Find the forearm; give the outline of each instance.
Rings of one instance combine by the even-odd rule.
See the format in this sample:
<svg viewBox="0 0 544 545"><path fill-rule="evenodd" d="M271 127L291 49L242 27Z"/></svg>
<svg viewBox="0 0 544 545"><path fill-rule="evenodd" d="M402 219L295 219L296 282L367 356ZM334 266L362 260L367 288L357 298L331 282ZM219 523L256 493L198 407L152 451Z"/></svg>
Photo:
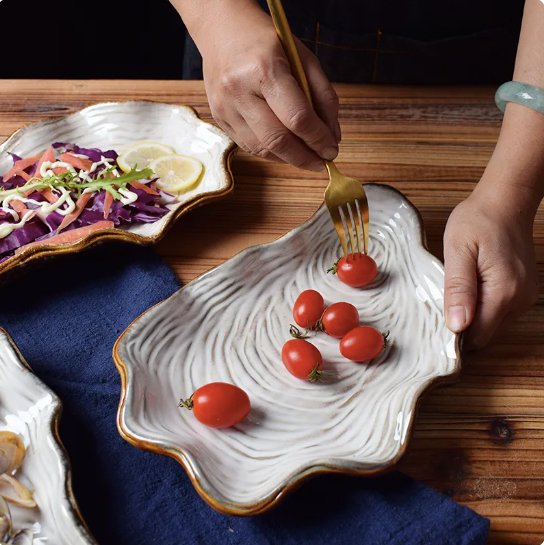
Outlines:
<svg viewBox="0 0 544 545"><path fill-rule="evenodd" d="M252 18L266 16L255 0L170 0L172 4L179 14L201 53L209 46L214 47L221 47L222 32L221 27L227 25L234 29L234 25L238 24L240 17L247 20L243 22L250 25Z"/></svg>
<svg viewBox="0 0 544 545"><path fill-rule="evenodd" d="M491 201L499 201L498 205L515 206L520 213L534 214L544 195L544 114L532 110L525 106L509 103L506 108L499 139L495 151L477 190L481 195L482 191ZM544 20L544 5L538 0L526 0L525 10L519 43L513 80L531 84L544 89Z"/></svg>

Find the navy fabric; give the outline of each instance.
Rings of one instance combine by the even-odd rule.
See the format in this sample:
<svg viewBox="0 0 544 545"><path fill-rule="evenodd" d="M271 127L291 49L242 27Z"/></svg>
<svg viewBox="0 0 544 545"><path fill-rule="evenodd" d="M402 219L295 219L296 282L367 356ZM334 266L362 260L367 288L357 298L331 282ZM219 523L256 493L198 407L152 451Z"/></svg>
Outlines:
<svg viewBox="0 0 544 545"><path fill-rule="evenodd" d="M273 511L251 518L230 517L215 512L200 499L182 468L174 460L134 448L122 440L116 429L116 413L120 390L120 380L111 358L112 347L116 338L139 313L166 297L178 288L178 282L168 267L149 249L111 244L76 256L59 258L18 271L1 285L0 324L10 332L36 374L60 396L64 405L60 432L72 462L74 490L85 519L100 545L190 545L194 544L259 545L335 545L484 545L488 531L488 521L445 496L399 473L371 479L331 475L314 479L289 496Z"/></svg>

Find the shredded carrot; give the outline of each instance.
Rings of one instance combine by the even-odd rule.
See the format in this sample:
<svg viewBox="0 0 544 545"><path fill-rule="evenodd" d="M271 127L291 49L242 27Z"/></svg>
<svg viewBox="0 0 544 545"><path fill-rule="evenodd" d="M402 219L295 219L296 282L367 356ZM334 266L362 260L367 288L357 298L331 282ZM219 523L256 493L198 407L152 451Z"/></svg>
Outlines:
<svg viewBox="0 0 544 545"><path fill-rule="evenodd" d="M54 174L58 175L67 172L68 169L64 167L57 167L53 169Z"/></svg>
<svg viewBox="0 0 544 545"><path fill-rule="evenodd" d="M53 203L57 202L58 198L53 192L51 189L47 188L43 190L42 189L41 193L49 203Z"/></svg>
<svg viewBox="0 0 544 545"><path fill-rule="evenodd" d="M87 171L91 169L93 163L89 160L77 157L70 153L64 153L60 155L59 160L67 163L79 169Z"/></svg>
<svg viewBox="0 0 544 545"><path fill-rule="evenodd" d="M4 182L8 180L15 175L17 175L18 171L22 171L35 163L39 159L40 155L33 156L23 159L16 161L11 169L3 175Z"/></svg>
<svg viewBox="0 0 544 545"><path fill-rule="evenodd" d="M18 169L23 170L27 168L37 162L42 154L37 154L39 155L32 156L25 158L19 160L14 163L14 168Z"/></svg>
<svg viewBox="0 0 544 545"><path fill-rule="evenodd" d="M106 192L104 203L103 207L104 219L107 219L110 213L112 204L113 204L113 196L108 192Z"/></svg>
<svg viewBox="0 0 544 545"><path fill-rule="evenodd" d="M35 178L40 178L42 177L40 173L41 165L45 162L54 162L55 158L55 152L53 147L50 147L44 152L38 161L34 175Z"/></svg>
<svg viewBox="0 0 544 545"><path fill-rule="evenodd" d="M72 223L80 216L90 199L92 195L91 193L83 193L78 199L75 204L75 210L69 214L65 216L57 229L57 233L59 233L68 226Z"/></svg>
<svg viewBox="0 0 544 545"><path fill-rule="evenodd" d="M17 170L14 172L14 176L18 176L22 177L26 181L30 180L31 176L22 170Z"/></svg>
<svg viewBox="0 0 544 545"><path fill-rule="evenodd" d="M101 221L96 223L70 230L41 241L37 241L31 242L17 249L15 252L17 254L31 247L63 244L76 242L83 239L95 231L113 228L114 226L113 222L109 221Z"/></svg>
<svg viewBox="0 0 544 545"><path fill-rule="evenodd" d="M134 188L142 190L147 193L155 196L160 194L159 192L145 184L141 183L137 181L133 181L129 183L134 187Z"/></svg>
<svg viewBox="0 0 544 545"><path fill-rule="evenodd" d="M10 205L13 210L20 216L24 215L28 210L28 209L25 204L21 201L14 199L10 201Z"/></svg>

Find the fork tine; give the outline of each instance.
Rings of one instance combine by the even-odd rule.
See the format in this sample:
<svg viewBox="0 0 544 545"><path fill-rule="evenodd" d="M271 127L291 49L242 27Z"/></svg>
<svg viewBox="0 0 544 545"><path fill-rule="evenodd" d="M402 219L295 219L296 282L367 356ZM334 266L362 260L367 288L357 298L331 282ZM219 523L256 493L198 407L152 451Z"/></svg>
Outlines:
<svg viewBox="0 0 544 545"><path fill-rule="evenodd" d="M347 244L346 239L344 227L339 209L334 207L330 207L329 210L330 215L333 222L339 239L341 244L344 256L347 256L348 252Z"/></svg>
<svg viewBox="0 0 544 545"><path fill-rule="evenodd" d="M349 203L344 203L338 206L339 213L342 219L344 230L346 234L346 238L347 246L348 253L352 253L354 244L350 218Z"/></svg>
<svg viewBox="0 0 544 545"><path fill-rule="evenodd" d="M355 207L357 211L357 217L355 221L355 230L357 231L357 235L358 251L366 254L367 246L366 241L367 229L365 229L365 225L364 221L363 216L365 209L365 203L360 199L355 199ZM368 215L368 210L366 211L367 215Z"/></svg>
<svg viewBox="0 0 544 545"><path fill-rule="evenodd" d="M368 202L365 194L364 199L356 199L356 202L359 214L359 222L361 222L361 228L363 235L363 253L366 254L368 253L369 245L369 211Z"/></svg>
<svg viewBox="0 0 544 545"><path fill-rule="evenodd" d="M359 205L356 198L351 204L351 208L353 211L353 225L357 239L357 249L356 251L360 253L363 246L363 236L364 230L361 224L361 211Z"/></svg>
<svg viewBox="0 0 544 545"><path fill-rule="evenodd" d="M351 204L349 202L344 205L348 213L345 216L349 237L351 249L351 252L354 253L358 251L359 244L359 240L355 225L356 224Z"/></svg>

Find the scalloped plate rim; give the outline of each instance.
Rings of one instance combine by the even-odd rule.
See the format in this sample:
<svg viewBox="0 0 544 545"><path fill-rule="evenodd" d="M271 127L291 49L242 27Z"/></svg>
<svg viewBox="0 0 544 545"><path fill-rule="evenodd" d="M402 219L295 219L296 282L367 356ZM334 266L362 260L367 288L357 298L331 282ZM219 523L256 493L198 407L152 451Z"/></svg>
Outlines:
<svg viewBox="0 0 544 545"><path fill-rule="evenodd" d="M250 516L262 513L276 505L286 494L295 489L308 479L316 475L336 473L367 477L376 476L393 470L406 453L411 439L419 405L423 396L436 386L457 382L461 371L461 352L460 347L462 335L455 334L455 364L452 372L446 375L437 375L423 382L414 395L405 439L394 458L383 464L368 464L372 467L360 467L366 464L359 462L351 462L342 458L343 465L335 465L330 457L325 461L316 460L310 464L301 467L282 482L258 502L244 503L231 502L219 499L209 492L209 487L205 486L197 474L191 456L177 446L143 438L132 432L126 421L127 404L126 399L130 383L129 365L120 356L120 347L129 332L143 317L182 292L194 283L234 259L241 259L247 254L258 249L269 246L295 235L313 220L324 205L320 205L316 211L303 223L272 241L244 248L224 262L206 271L192 280L165 299L146 310L133 320L121 334L115 342L112 353L113 359L121 378L121 392L117 415L117 426L120 436L135 447L173 458L184 468L197 492L211 507L227 515ZM428 250L422 216L416 206L399 190L385 183L367 183L363 185L384 187L400 195L416 215L420 232L420 246L432 259L438 259Z"/></svg>
<svg viewBox="0 0 544 545"><path fill-rule="evenodd" d="M85 249L102 240L115 240L142 245L150 245L159 241L177 221L180 217L196 207L228 195L234 189L234 180L231 167L231 159L237 148L236 144L216 126L200 118L195 108L182 104L175 104L145 100L130 100L126 101L106 101L93 104L66 115L31 123L19 128L0 144L0 153L6 153L13 140L22 138L26 132L71 119L105 106L130 105L155 105L159 107L181 108L185 110L197 120L230 139L230 144L224 149L219 157L226 183L225 188L196 195L191 199L175 208L172 215L159 232L147 236L116 228L102 229L91 233L79 240L69 243L50 245L37 245L22 249L20 253L11 256L0 264L0 276L20 266L44 257L74 253Z"/></svg>
<svg viewBox="0 0 544 545"><path fill-rule="evenodd" d="M64 487L65 497L73 523L80 529L82 536L89 545L98 545L98 543L92 535L81 513L72 488L72 474L71 463L59 433L59 424L63 409L63 404L57 394L38 378L22 354L13 338L5 328L0 327L0 336L4 336L10 347L13 351L16 357L16 363L19 368L29 374L30 378L36 384L38 388L50 395L52 399L51 406L53 409L49 421L46 422L52 440L52 444L64 473Z"/></svg>

